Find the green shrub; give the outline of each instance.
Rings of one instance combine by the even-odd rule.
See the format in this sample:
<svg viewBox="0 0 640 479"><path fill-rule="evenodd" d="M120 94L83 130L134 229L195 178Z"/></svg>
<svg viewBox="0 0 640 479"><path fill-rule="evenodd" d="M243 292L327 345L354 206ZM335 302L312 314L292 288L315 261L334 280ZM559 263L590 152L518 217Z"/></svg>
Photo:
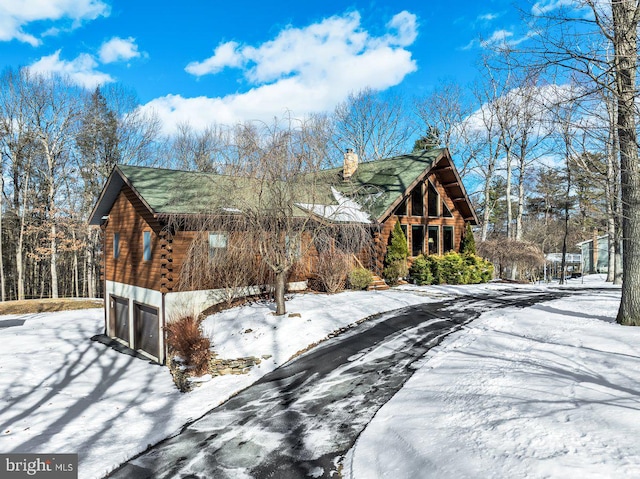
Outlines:
<svg viewBox="0 0 640 479"><path fill-rule="evenodd" d="M349 274L348 279L351 289L362 290L366 289L373 279L373 273L365 268L354 268Z"/></svg>
<svg viewBox="0 0 640 479"><path fill-rule="evenodd" d="M433 278L432 284L437 285L442 284L447 282L444 277L444 273L442 265L442 257L435 255L429 255L427 259Z"/></svg>
<svg viewBox="0 0 640 479"><path fill-rule="evenodd" d="M409 271L411 278L413 278L418 285L428 285L433 283L433 275L431 271L429 260L422 254L415 258Z"/></svg>
<svg viewBox="0 0 640 479"><path fill-rule="evenodd" d="M469 254L462 255L455 252L450 252L441 257L436 255L426 256L420 255L413 262L410 272L411 276L417 284L475 284L490 281L493 275L493 264L477 256Z"/></svg>
<svg viewBox="0 0 640 479"><path fill-rule="evenodd" d="M399 279L406 277L408 274L408 269L406 261L397 261L390 264L383 269L383 276L386 282L390 285L394 285L398 284Z"/></svg>
<svg viewBox="0 0 640 479"><path fill-rule="evenodd" d="M468 276L466 264L461 256L455 252L448 252L442 258L440 264L443 282L447 284L457 285L462 284L468 284Z"/></svg>

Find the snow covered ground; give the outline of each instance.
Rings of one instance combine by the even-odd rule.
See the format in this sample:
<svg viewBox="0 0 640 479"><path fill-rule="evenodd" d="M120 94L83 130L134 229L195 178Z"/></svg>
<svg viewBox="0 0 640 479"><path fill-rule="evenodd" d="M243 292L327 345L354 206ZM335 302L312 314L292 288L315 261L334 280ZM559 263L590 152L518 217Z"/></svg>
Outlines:
<svg viewBox="0 0 640 479"><path fill-rule="evenodd" d="M619 327L613 321L619 299L619 287L586 294L580 292L594 277L585 282L573 279L569 288L577 288L574 296L523 310L501 310L485 314L431 352L413 378L377 415L361 436L345 462L345 473L356 479L383 477L542 477L555 476L640 477L640 448L634 439L640 432L640 328ZM95 310L0 317L0 452L80 453L80 479L100 477L151 444L177 433L185 423L197 418L331 332L372 314L464 293L516 288L543 289L547 286L489 284L476 286L407 287L383 292L347 292L335 295L297 294L286 306L293 315L276 319L269 303L253 304L210 316L204 323L221 358L272 355L247 375L218 377L185 395L176 390L167 369L118 353L88 339L103 330L103 311ZM24 319L24 325L2 328L3 320Z"/></svg>
<svg viewBox="0 0 640 479"><path fill-rule="evenodd" d="M188 394L177 392L167 368L118 353L88 338L103 331L103 313L102 309L0 317L0 453L79 453L79 477L83 479L101 477L148 446L179 432L184 424L202 415L292 357L295 353L324 338L330 333L369 315L434 299L407 292L385 291L381 292L348 292L332 295L297 294L286 306L293 316L273 317L273 305L266 303L252 304L211 316L202 324L212 337L215 349L221 358L272 355L246 375L217 377ZM2 328L2 324L16 319L25 319L24 325Z"/></svg>
<svg viewBox="0 0 640 479"><path fill-rule="evenodd" d="M640 328L618 326L614 321L621 292L614 287L601 292L592 291L524 309L507 309L488 312L429 352L420 368L397 394L381 409L360 436L344 461L344 475L353 479L392 477L400 478L555 477L640 477L640 446L636 440L640 433ZM570 288L604 284L590 282L601 279L589 276L583 286L581 280L572 280Z"/></svg>

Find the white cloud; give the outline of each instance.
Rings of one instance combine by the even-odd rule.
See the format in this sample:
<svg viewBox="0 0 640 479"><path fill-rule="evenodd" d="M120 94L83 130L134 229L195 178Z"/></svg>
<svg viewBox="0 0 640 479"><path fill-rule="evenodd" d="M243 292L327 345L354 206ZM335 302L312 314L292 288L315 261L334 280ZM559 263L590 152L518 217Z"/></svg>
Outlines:
<svg viewBox="0 0 640 479"><path fill-rule="evenodd" d="M489 22L494 20L498 18L500 16L499 14L491 13L486 13L488 14L483 14L478 16L477 19L479 21Z"/></svg>
<svg viewBox="0 0 640 479"><path fill-rule="evenodd" d="M92 20L100 16L108 16L110 12L109 6L101 0L0 0L0 41L9 41L14 39L36 46L42 42L33 34L25 32L24 28L33 22L43 21L70 22L70 28L76 28L81 25L83 21ZM58 28L50 28L46 33L57 32Z"/></svg>
<svg viewBox="0 0 640 479"><path fill-rule="evenodd" d="M94 58L88 54L82 54L70 61L60 59L61 50L58 50L53 54L42 58L28 67L31 72L47 76L47 75L56 74L66 76L74 83L85 88L90 89L105 83L113 82L114 80L110 75L96 70L98 65Z"/></svg>
<svg viewBox="0 0 640 479"><path fill-rule="evenodd" d="M531 11L533 15L543 15L558 9L565 7L578 7L578 3L574 0L543 0L535 3L532 7Z"/></svg>
<svg viewBox="0 0 640 479"><path fill-rule="evenodd" d="M213 56L201 62L190 62L185 69L189 73L196 76L200 76L208 74L214 74L220 71L226 67L240 67L244 61L241 54L237 51L239 44L233 41L221 44L215 49Z"/></svg>
<svg viewBox="0 0 640 479"><path fill-rule="evenodd" d="M217 73L226 68L239 68L246 80L253 84L253 88L246 92L215 98L185 98L179 95L169 95L153 100L143 107L148 110L154 110L160 117L167 133L173 132L178 123L187 121L195 127L205 127L213 122L230 123L255 119L268 121L289 111L298 116L331 110L351 92L369 87L380 91L398 84L410 73L417 69L416 63L407 47L415 41L418 26L415 15L405 11L395 15L387 25L387 32L376 38L363 29L357 11L340 16L334 16L303 28L287 27L273 39L257 46L241 45L235 42L220 43L212 56L200 62L191 62L185 71L197 76Z"/></svg>
<svg viewBox="0 0 640 479"><path fill-rule="evenodd" d="M138 51L138 47L135 42L135 38L131 37L125 39L117 37L114 37L110 40L102 44L99 52L99 56L102 63L111 63L121 61L126 61L135 58L141 57L142 54Z"/></svg>
<svg viewBox="0 0 640 479"><path fill-rule="evenodd" d="M391 21L387 25L388 29L397 31L396 35L392 35L389 38L389 43L401 46L409 46L414 42L417 36L417 27L418 27L416 15L406 11L403 11L393 17Z"/></svg>

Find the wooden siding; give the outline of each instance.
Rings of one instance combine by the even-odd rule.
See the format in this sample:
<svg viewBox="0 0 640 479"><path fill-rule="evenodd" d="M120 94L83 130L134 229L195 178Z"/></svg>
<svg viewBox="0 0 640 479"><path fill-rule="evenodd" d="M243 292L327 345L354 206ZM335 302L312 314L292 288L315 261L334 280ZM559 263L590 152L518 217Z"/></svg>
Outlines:
<svg viewBox="0 0 640 479"><path fill-rule="evenodd" d="M423 225L425 229L425 241L422 248L426 253L428 235L427 226L439 226L439 241L438 250L439 254L445 253L443 243L443 226L454 226L454 250L459 251L461 240L465 230L465 220L455 202L451 199L441 181L437 172L431 172L424 181L430 181L436 189L439 195L439 201L444 202L453 215L450 219L443 216L442 206L440 205L440 215L436 217L425 216L428 203L426 182L420 182L415 188L423 187L424 199L424 212L418 215L413 215L411 209L411 191L406 192L407 210L407 215L399 216L392 214L381 226L380 232L376 238L377 261L376 266L377 273L381 273L383 266L383 262L390 236L396 222L407 226L407 238L410 255L411 253L412 238L411 225Z"/></svg>
<svg viewBox="0 0 640 479"><path fill-rule="evenodd" d="M176 231L169 233L128 185L124 185L110 212L108 222L103 226L104 238L104 279L159 291L164 293L176 290L182 268L186 261L190 246L199 233L195 231ZM382 273L384 258L391 233L397 220L406 227L410 254L412 247L412 225L422 225L425 230L422 248L426 253L429 226L439 226L438 253L445 254L443 226L452 226L454 230L454 250L458 251L465 228L465 219L458 206L458 201L454 201L448 193L457 186L451 181L449 167L432 169L414 188L422 188L424 210L413 215L411 201L411 191L405 191L406 215L399 216L392 214L381 224L378 231L372 232L374 239L374 254L364 251L357 255L364 266L372 269L378 274ZM313 245L301 248L307 252L290 274L289 281L300 281L314 276L318 253ZM428 194L427 181L435 187L439 195L439 217L428 217ZM143 231L149 231L151 235L151 261L143 260ZM119 258L113 256L113 241L114 233L120 234ZM442 216L442 202L446 205L453 215L449 218ZM310 238L306 237L303 241L307 246Z"/></svg>
<svg viewBox="0 0 640 479"><path fill-rule="evenodd" d="M126 184L122 189L111 210L107 222L103 227L104 235L104 247L105 279L112 281L155 290L161 290L161 255L160 238L161 226L136 195ZM143 259L143 231L150 231L151 241L151 258L148 262ZM119 253L118 258L114 258L114 233L119 233Z"/></svg>

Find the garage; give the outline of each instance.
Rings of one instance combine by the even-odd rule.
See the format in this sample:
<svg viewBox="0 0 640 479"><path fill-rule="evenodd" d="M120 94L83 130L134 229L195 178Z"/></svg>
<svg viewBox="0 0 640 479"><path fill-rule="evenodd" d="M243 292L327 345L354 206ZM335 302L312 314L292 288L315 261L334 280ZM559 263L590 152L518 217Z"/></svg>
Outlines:
<svg viewBox="0 0 640 479"><path fill-rule="evenodd" d="M141 350L156 358L160 358L159 317L159 312L158 308L152 307L144 304L134 303L134 329L135 339L134 344L136 349Z"/></svg>

